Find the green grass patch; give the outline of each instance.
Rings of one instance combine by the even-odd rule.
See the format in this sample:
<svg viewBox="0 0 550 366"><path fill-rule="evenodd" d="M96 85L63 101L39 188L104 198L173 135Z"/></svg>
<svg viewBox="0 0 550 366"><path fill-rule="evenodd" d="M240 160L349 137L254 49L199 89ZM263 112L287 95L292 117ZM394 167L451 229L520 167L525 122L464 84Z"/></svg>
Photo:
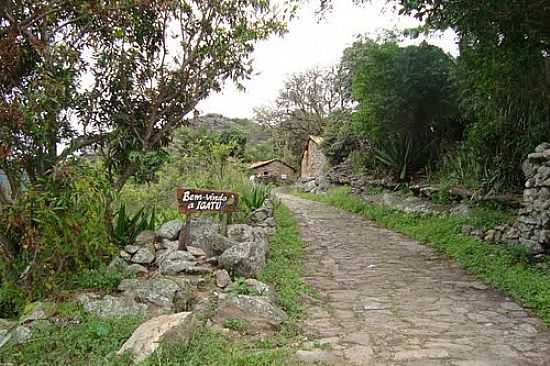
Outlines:
<svg viewBox="0 0 550 366"><path fill-rule="evenodd" d="M471 217L437 216L418 216L401 212L384 207L367 203L350 193L348 188L339 188L330 191L326 194L320 195L297 193L301 197L329 204L354 213L360 214L391 229L398 231L435 248L455 260L470 272L476 275L490 285L501 290L540 316L546 323L550 325L550 271L535 267L527 259L526 253L522 248L503 245L491 244L477 240L467 235L462 234L462 225L467 224L479 227L497 224L509 218L509 214L505 212L500 214L493 208L484 207L476 208Z"/></svg>
<svg viewBox="0 0 550 366"><path fill-rule="evenodd" d="M207 328L203 328L194 336L189 346L165 345L160 348L152 357L142 363L143 366L174 366L268 366L301 365L294 358L290 349L284 347L282 348L264 341L254 344L242 342L229 338Z"/></svg>
<svg viewBox="0 0 550 366"><path fill-rule="evenodd" d="M115 353L143 320L138 317L127 317L110 320L104 320L80 313L81 321L79 325L61 326L51 325L33 329L31 341L20 346L7 345L0 350L0 364L29 365L107 365L130 364L127 359L116 357Z"/></svg>
<svg viewBox="0 0 550 366"><path fill-rule="evenodd" d="M119 269L110 269L105 264L96 269L90 269L75 273L70 278L68 282L68 288L73 289L94 289L113 290L117 288L122 280L126 278L131 278L135 276L133 274Z"/></svg>
<svg viewBox="0 0 550 366"><path fill-rule="evenodd" d="M291 321L296 320L300 317L303 311L303 307L300 301L304 294L311 291L305 284L301 276L303 265L303 244L300 239L296 221L288 209L281 205L277 205L274 213L277 224L277 229L270 241L269 255L266 266L259 277L259 280L271 284L276 290L281 307L287 312Z"/></svg>

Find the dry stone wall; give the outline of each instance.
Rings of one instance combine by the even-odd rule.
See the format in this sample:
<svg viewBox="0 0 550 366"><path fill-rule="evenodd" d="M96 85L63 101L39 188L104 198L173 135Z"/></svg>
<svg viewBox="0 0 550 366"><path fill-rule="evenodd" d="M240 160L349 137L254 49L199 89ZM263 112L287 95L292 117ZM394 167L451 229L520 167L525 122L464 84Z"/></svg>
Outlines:
<svg viewBox="0 0 550 366"><path fill-rule="evenodd" d="M522 163L522 169L525 175L526 179L523 202L523 207L520 211L517 225L520 233L519 239L520 243L538 251L550 252L550 143L544 143L537 146L534 153L529 154L527 159Z"/></svg>

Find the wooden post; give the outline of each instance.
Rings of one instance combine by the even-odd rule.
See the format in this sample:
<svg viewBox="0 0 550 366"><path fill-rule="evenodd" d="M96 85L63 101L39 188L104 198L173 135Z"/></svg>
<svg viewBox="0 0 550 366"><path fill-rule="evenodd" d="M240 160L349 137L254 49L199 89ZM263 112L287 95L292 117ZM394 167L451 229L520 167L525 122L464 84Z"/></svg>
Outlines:
<svg viewBox="0 0 550 366"><path fill-rule="evenodd" d="M191 213L186 214L186 219L185 224L180 233L178 240L178 249L181 250L186 250L188 245L189 245L191 240L190 235L191 217Z"/></svg>

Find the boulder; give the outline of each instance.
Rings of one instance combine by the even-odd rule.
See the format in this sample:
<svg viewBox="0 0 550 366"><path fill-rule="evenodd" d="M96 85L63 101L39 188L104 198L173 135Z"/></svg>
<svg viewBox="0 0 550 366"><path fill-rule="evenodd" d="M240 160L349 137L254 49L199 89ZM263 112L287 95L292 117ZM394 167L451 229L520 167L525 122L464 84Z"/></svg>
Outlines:
<svg viewBox="0 0 550 366"><path fill-rule="evenodd" d="M216 285L220 288L225 288L231 285L231 278L228 272L227 271L222 269L223 270L217 270L215 273L216 281Z"/></svg>
<svg viewBox="0 0 550 366"><path fill-rule="evenodd" d="M147 309L147 305L138 303L131 297L115 297L108 295L102 298L95 294L85 294L87 293L79 295L78 300L83 307L84 311L94 314L101 318L113 318L131 315L143 315Z"/></svg>
<svg viewBox="0 0 550 366"><path fill-rule="evenodd" d="M125 272L128 268L128 264L124 259L119 256L115 257L115 259L114 257L108 266L108 269L111 271Z"/></svg>
<svg viewBox="0 0 550 366"><path fill-rule="evenodd" d="M163 239L161 242L160 247L161 249L165 249L171 251L178 250L179 246L179 245L178 241L172 241L167 239Z"/></svg>
<svg viewBox="0 0 550 366"><path fill-rule="evenodd" d="M248 331L257 331L274 330L279 329L282 323L286 321L288 317L286 313L271 303L269 299L265 297L260 297L241 295L227 295L218 300L218 305L213 315L212 320L219 324L223 324L224 320L235 319L239 319L247 322L249 325Z"/></svg>
<svg viewBox="0 0 550 366"><path fill-rule="evenodd" d="M31 339L32 335L31 330L28 328L24 326L20 325L15 328L10 334L11 336L9 340L11 344L19 345L25 343Z"/></svg>
<svg viewBox="0 0 550 366"><path fill-rule="evenodd" d="M223 268L240 276L247 277L256 277L261 271L265 265L267 246L266 241L261 241L240 243L226 250L219 258L219 262Z"/></svg>
<svg viewBox="0 0 550 366"><path fill-rule="evenodd" d="M54 312L55 306L54 304L46 304L42 302L35 302L25 307L26 311L26 315L23 316L20 321L22 324L26 323L30 323L39 320L44 320L48 319L48 312L50 315Z"/></svg>
<svg viewBox="0 0 550 366"><path fill-rule="evenodd" d="M162 342L171 343L181 346L188 344L199 324L191 312L181 312L175 314L163 315L153 318L142 324L138 327L117 353L119 355L127 353L132 355L134 363L140 363L148 357L152 355Z"/></svg>
<svg viewBox="0 0 550 366"><path fill-rule="evenodd" d="M138 235L135 240L135 245L139 246L143 246L149 244L153 244L157 242L158 240L157 234L153 231L146 230L148 231L144 231L139 234Z"/></svg>
<svg viewBox="0 0 550 366"><path fill-rule="evenodd" d="M172 275L187 271L192 267L196 266L196 262L194 257L190 252L177 250L171 252L163 253L161 258L159 255L158 263L161 274Z"/></svg>
<svg viewBox="0 0 550 366"><path fill-rule="evenodd" d="M154 249L148 246L144 246L139 249L131 258L131 262L139 264L150 264L154 262L155 258L155 253Z"/></svg>
<svg viewBox="0 0 550 366"><path fill-rule="evenodd" d="M133 299L139 303L143 303L154 308L149 310L159 310L161 313L164 312L172 311L174 299L177 292L187 288L185 284L177 282L172 279L164 277L159 277L145 280L141 279L126 279L122 280L118 288L119 290L124 292L124 296Z"/></svg>
<svg viewBox="0 0 550 366"><path fill-rule="evenodd" d="M264 238L264 233L256 228L252 226L244 224L235 224L231 225L228 225L227 232L227 236L232 240L239 243L259 240Z"/></svg>
<svg viewBox="0 0 550 366"><path fill-rule="evenodd" d="M207 231L202 233L196 232L191 235L191 246L196 247L201 249L205 252L208 257L218 256L228 249L232 247L238 243L222 235L211 231Z"/></svg>
<svg viewBox="0 0 550 366"><path fill-rule="evenodd" d="M162 225L161 226L157 232L158 236L163 239L171 240L175 240L179 237L179 233L183 227L184 223L180 220L173 220L168 222L167 222Z"/></svg>

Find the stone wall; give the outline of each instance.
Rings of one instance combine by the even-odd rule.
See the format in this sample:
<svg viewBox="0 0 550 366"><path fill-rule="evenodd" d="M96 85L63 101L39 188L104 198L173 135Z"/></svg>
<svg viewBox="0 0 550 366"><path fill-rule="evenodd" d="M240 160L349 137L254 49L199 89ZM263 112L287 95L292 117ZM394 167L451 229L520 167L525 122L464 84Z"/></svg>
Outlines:
<svg viewBox="0 0 550 366"><path fill-rule="evenodd" d="M520 235L519 239L520 243L538 251L550 252L550 143L543 143L536 148L534 153L528 155L528 158L522 163L522 169L526 178L523 207L520 211L520 215L518 219L517 225Z"/></svg>

